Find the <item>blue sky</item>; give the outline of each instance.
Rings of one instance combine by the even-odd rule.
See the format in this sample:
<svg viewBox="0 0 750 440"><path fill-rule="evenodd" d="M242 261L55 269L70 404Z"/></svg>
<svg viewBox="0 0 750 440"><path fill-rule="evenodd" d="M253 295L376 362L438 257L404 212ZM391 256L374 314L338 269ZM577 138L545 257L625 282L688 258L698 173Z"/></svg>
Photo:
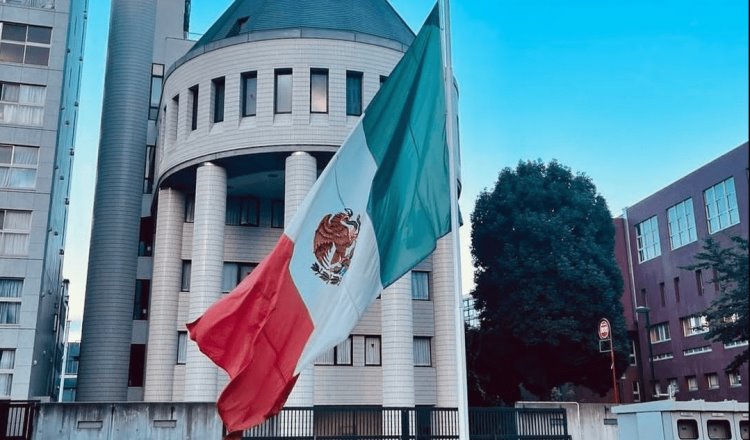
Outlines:
<svg viewBox="0 0 750 440"><path fill-rule="evenodd" d="M748 140L748 2L744 0L647 0L615 1L607 0L476 0L451 3L454 72L460 87L459 109L464 189L460 206L467 220L479 191L492 187L501 168L515 166L519 160L556 160L591 177L615 217L625 208ZM90 0L83 80L64 272L71 282L71 338L78 338L83 305L106 53L109 0ZM192 0L191 32L203 33L226 8L231 0ZM416 32L434 4L432 0L392 0L390 2ZM462 229L463 291L471 289L468 223Z"/></svg>

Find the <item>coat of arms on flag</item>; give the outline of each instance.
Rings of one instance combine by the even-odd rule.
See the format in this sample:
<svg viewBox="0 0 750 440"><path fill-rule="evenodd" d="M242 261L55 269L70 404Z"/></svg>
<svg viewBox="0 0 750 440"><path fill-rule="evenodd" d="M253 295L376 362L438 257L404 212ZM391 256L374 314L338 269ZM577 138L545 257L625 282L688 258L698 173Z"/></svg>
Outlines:
<svg viewBox="0 0 750 440"><path fill-rule="evenodd" d="M360 214L354 220L352 210L346 207L345 210L334 215L328 214L324 216L315 232L313 251L317 262L310 267L316 275L326 283L335 285L339 284L350 265L354 254L355 247L361 224Z"/></svg>

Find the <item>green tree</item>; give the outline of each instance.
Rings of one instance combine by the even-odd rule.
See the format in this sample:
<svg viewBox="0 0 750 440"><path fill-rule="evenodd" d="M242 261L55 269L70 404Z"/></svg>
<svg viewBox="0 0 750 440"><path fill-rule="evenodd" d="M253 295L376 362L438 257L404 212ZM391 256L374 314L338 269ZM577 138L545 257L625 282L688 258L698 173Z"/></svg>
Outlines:
<svg viewBox="0 0 750 440"><path fill-rule="evenodd" d="M614 257L614 224L605 202L589 178L581 174L573 175L570 169L554 161L547 164L537 161L519 163L516 169L502 169L493 191L485 191L479 194L472 217L472 250L476 286L473 293L480 315L480 328L466 341L471 354L468 361L470 384L477 403L492 404L511 403L519 399L521 387L543 398L548 398L551 390L567 383L586 386L602 394L611 388L610 356L600 353L597 332L599 319L606 316L612 324L618 356L617 371L625 367L627 340L621 298L623 281Z"/></svg>
<svg viewBox="0 0 750 440"><path fill-rule="evenodd" d="M723 247L712 237L707 238L704 243L703 250L694 257L697 263L684 268L688 270L705 269L715 270L715 278L711 281L719 284L720 295L715 299L705 313L709 326L709 331L706 335L706 339L724 343L747 341L749 336L748 303L748 240L737 236L731 237L733 246ZM750 356L747 347L726 367L726 371L733 371L749 360Z"/></svg>

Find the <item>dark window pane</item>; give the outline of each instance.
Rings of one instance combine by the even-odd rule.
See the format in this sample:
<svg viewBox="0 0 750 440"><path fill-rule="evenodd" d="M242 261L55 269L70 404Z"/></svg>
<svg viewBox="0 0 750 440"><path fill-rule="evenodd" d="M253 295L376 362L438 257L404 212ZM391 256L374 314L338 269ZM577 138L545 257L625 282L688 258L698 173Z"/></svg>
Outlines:
<svg viewBox="0 0 750 440"><path fill-rule="evenodd" d="M252 116L256 115L256 105L257 101L256 97L257 89L257 75L254 71L249 73L243 74L242 78L243 94L243 101L242 116Z"/></svg>
<svg viewBox="0 0 750 440"><path fill-rule="evenodd" d="M26 41L26 34L27 26L18 24L10 23L3 23L2 39L8 41L19 41L23 42Z"/></svg>
<svg viewBox="0 0 750 440"><path fill-rule="evenodd" d="M27 46L26 48L25 63L28 64L39 65L44 66L48 65L49 55L49 48L43 47Z"/></svg>
<svg viewBox="0 0 750 440"><path fill-rule="evenodd" d="M128 384L129 387L142 387L143 385L145 358L145 344L131 344Z"/></svg>
<svg viewBox="0 0 750 440"><path fill-rule="evenodd" d="M198 109L199 89L197 85L189 89L192 102L191 109L191 130L196 130L197 128Z"/></svg>
<svg viewBox="0 0 750 440"><path fill-rule="evenodd" d="M347 72L346 77L346 99L347 115L358 116L362 114L362 72Z"/></svg>
<svg viewBox="0 0 750 440"><path fill-rule="evenodd" d="M224 109L225 87L225 81L223 77L212 81L213 85L214 95L213 122L222 122L224 119Z"/></svg>
<svg viewBox="0 0 750 440"><path fill-rule="evenodd" d="M48 27L28 26L28 32L27 41L37 43L50 44L51 40L51 33L52 29Z"/></svg>
<svg viewBox="0 0 750 440"><path fill-rule="evenodd" d="M21 63L23 62L24 52L24 46L15 44L2 43L0 46L0 61L8 62Z"/></svg>

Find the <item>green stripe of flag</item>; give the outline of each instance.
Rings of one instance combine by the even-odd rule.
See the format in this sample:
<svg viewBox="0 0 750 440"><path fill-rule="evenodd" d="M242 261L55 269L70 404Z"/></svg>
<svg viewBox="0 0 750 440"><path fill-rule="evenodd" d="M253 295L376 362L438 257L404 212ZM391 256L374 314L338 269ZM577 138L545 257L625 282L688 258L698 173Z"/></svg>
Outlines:
<svg viewBox="0 0 750 440"><path fill-rule="evenodd" d="M381 280L384 287L390 285L433 251L438 238L450 231L450 211L448 155L445 130L445 102L438 9L436 5L414 41L379 92L367 108L363 122L367 144L378 166L374 179L368 205L368 212L374 226L380 257Z"/></svg>

